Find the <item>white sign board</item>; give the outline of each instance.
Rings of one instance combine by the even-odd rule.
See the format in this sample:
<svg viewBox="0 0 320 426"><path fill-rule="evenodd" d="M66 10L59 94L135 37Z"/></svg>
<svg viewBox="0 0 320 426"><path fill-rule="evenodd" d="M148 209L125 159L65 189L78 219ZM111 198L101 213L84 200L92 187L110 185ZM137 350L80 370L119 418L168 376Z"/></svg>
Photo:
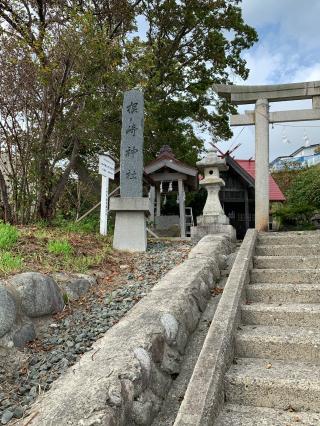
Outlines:
<svg viewBox="0 0 320 426"><path fill-rule="evenodd" d="M115 162L112 158L107 155L99 155L99 172L102 176L101 195L101 199L100 222L100 233L103 235L107 235L108 204L109 182L109 179L114 179L115 169Z"/></svg>
<svg viewBox="0 0 320 426"><path fill-rule="evenodd" d="M109 178L110 179L114 179L115 169L115 161L110 157L106 155L99 155L99 174L101 174L101 175Z"/></svg>

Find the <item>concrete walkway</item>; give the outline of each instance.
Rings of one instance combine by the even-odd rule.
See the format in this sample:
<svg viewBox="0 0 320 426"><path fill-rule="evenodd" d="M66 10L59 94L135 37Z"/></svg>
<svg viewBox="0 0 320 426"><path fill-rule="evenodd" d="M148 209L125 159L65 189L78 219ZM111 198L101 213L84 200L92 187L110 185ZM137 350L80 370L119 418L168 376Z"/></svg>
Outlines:
<svg viewBox="0 0 320 426"><path fill-rule="evenodd" d="M241 307L242 324L238 328L235 338L235 360L225 375L224 386L226 403L215 424L219 426L244 426L265 425L269 426L308 425L320 425L320 260L320 232L267 233L259 235L254 260L254 267L251 272L251 282L246 287L246 300Z"/></svg>

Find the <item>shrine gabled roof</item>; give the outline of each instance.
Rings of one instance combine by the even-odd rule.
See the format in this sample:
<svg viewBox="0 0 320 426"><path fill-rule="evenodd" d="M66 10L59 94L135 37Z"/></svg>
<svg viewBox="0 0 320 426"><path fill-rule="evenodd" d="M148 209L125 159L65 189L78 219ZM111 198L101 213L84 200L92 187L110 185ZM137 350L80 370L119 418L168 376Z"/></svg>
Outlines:
<svg viewBox="0 0 320 426"><path fill-rule="evenodd" d="M285 197L281 190L271 175L269 173L269 200L272 201L281 201L281 202L285 201ZM243 160L236 159L232 160L235 161L249 176L255 180L255 160Z"/></svg>
<svg viewBox="0 0 320 426"><path fill-rule="evenodd" d="M151 174L159 170L164 167L167 167L177 172L183 173L190 176L197 176L198 172L197 168L191 166L175 158L174 154L172 152L169 148L164 150L157 156L158 157L146 165L144 170L147 174Z"/></svg>

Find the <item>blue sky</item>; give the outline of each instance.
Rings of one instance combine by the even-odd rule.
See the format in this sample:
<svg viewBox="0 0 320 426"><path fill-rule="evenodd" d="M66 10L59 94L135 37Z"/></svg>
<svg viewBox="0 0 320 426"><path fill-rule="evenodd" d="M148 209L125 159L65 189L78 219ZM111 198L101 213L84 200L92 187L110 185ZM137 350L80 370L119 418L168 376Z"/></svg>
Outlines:
<svg viewBox="0 0 320 426"><path fill-rule="evenodd" d="M249 79L245 82L234 80L234 83L249 84L271 84L318 80L320 80L320 20L320 0L243 0L242 5L244 20L256 29L259 35L259 42L252 48L244 53L250 72ZM304 144L304 135L306 134L311 143L320 143L320 122L307 122L305 123L291 123L270 127L270 160L280 155L288 155L299 147ZM246 159L254 156L254 127L250 126L241 131L242 127L234 128L234 138L230 141L221 143L220 147L225 151L232 143L236 144L241 143L241 147L233 154L238 158ZM311 107L311 101L294 101L296 102L271 103L271 111L289 109L301 109ZM252 106L239 107L239 112L254 108Z"/></svg>

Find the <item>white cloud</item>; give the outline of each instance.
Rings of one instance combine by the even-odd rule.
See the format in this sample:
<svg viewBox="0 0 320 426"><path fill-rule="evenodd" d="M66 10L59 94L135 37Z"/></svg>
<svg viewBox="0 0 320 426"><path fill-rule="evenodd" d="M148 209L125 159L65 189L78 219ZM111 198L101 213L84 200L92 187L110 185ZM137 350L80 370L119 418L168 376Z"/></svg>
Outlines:
<svg viewBox="0 0 320 426"><path fill-rule="evenodd" d="M243 0L242 4L243 14L246 21L252 25L261 28L272 25L274 28L278 28L279 35L286 35L291 43L295 45L298 43L300 47L307 50L319 47L319 27L320 5L319 0L310 0L306 1L296 0ZM275 45L276 50L280 45ZM274 31L272 35L277 36ZM263 38L263 34L260 36Z"/></svg>
<svg viewBox="0 0 320 426"><path fill-rule="evenodd" d="M291 77L292 81L292 82L309 81L313 81L320 80L320 62L318 62L314 64L309 66L300 66Z"/></svg>

